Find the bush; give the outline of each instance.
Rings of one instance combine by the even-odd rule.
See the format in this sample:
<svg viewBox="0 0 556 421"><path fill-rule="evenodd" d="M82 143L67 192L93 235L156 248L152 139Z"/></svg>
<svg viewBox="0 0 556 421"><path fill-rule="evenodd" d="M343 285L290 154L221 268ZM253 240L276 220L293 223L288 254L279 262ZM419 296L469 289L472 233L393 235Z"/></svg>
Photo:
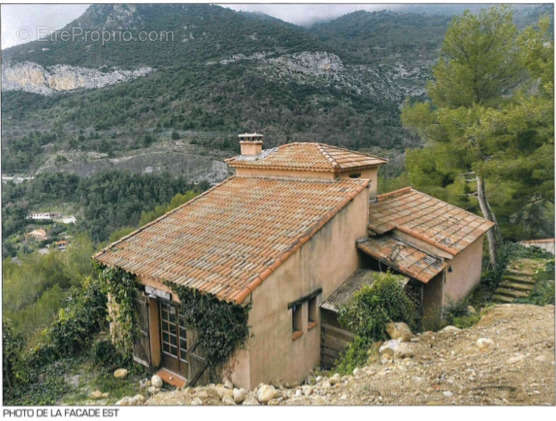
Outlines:
<svg viewBox="0 0 556 421"><path fill-rule="evenodd" d="M412 330L416 330L417 312L414 304L406 294L400 281L400 277L389 273L380 273L373 284L365 286L355 293L346 306L341 307L339 311L339 321L342 326L355 334L354 340L346 349L336 364L335 370L343 375L352 372L355 367L363 365L367 362L369 355L369 348L378 351L378 344L373 342L387 339L386 326L388 322L406 322Z"/></svg>
<svg viewBox="0 0 556 421"><path fill-rule="evenodd" d="M536 274L535 277L536 282L529 296L526 298L515 300L518 302L533 304L542 306L546 305L555 304L555 273L554 260L548 262L544 270Z"/></svg>
<svg viewBox="0 0 556 421"><path fill-rule="evenodd" d="M15 332L9 319L4 319L2 323L2 341L3 363L3 390L4 398L11 396L15 387L19 384L25 382L25 371L22 362L22 355L24 343L23 337Z"/></svg>
<svg viewBox="0 0 556 421"><path fill-rule="evenodd" d="M124 358L116 349L110 340L103 339L94 343L92 350L92 356L95 363L100 366L109 370L126 365L129 359Z"/></svg>
<svg viewBox="0 0 556 421"><path fill-rule="evenodd" d="M407 323L413 331L416 327L417 312L414 304L406 294L398 276L388 273L380 273L372 285L365 286L355 293L348 304L339 309L339 321L342 326L359 336L370 341L387 340L386 325L390 321Z"/></svg>

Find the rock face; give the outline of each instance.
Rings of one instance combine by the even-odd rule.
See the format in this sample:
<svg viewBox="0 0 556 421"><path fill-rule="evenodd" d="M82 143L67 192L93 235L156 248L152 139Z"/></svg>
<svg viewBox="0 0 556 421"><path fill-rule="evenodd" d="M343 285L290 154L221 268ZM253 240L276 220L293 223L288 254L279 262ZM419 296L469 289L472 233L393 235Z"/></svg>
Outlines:
<svg viewBox="0 0 556 421"><path fill-rule="evenodd" d="M413 335L409 327L406 323L400 322L391 322L386 325L386 330L391 339L398 339L403 342L407 342L411 339Z"/></svg>
<svg viewBox="0 0 556 421"><path fill-rule="evenodd" d="M24 62L4 66L2 73L2 89L6 91L18 90L45 95L49 95L56 92L67 91L81 88L88 89L98 88L131 80L149 74L153 69L149 67L142 67L135 70L122 70L116 69L109 72L103 72L97 69L78 67L63 64L51 66L46 68L36 63L30 62Z"/></svg>

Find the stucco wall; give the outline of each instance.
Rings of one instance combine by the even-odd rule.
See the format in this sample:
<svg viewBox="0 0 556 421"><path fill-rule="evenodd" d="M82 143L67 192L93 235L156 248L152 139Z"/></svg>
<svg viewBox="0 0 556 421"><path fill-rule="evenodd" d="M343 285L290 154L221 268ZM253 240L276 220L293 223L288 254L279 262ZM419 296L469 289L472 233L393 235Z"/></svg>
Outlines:
<svg viewBox="0 0 556 421"><path fill-rule="evenodd" d="M443 305L448 306L452 303L458 302L462 299L479 283L481 275L481 270L483 246L483 242L484 236L482 236L460 253L455 256L450 263L451 269L447 271L445 284L443 289L444 293L443 300Z"/></svg>
<svg viewBox="0 0 556 421"><path fill-rule="evenodd" d="M366 235L368 208L368 190L364 190L258 287L252 294L252 307L249 315L250 337L245 352L238 352L235 356L238 360L231 376L234 383L249 388L254 387L262 382L293 382L301 380L320 362L320 314L317 310L317 324L309 330L308 321L308 305L306 301L302 306L302 336L292 341L292 310L286 308L288 304L322 287L322 294L317 297L317 306L359 266L359 258L355 244L356 239Z"/></svg>

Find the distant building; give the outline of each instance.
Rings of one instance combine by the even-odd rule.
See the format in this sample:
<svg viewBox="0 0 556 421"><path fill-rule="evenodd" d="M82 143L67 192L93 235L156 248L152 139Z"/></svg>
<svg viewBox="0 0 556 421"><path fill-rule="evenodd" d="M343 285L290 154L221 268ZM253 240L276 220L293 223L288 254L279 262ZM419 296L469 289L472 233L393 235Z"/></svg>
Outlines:
<svg viewBox="0 0 556 421"><path fill-rule="evenodd" d="M54 244L55 248L59 249L57 250L62 250L62 251L66 249L68 244L68 241L66 240L59 240L61 241L56 241Z"/></svg>
<svg viewBox="0 0 556 421"><path fill-rule="evenodd" d="M42 229L36 229L26 234L26 237L30 237L38 241L42 241L47 239L47 235L45 230L41 228Z"/></svg>
<svg viewBox="0 0 556 421"><path fill-rule="evenodd" d="M322 361L323 313L337 294L345 298L343 291L353 291L373 276L357 271L390 270L403 274L408 279L406 287L417 302L428 324L438 323L443 307L463 298L480 281L483 237L494 224L478 216L410 188L377 196L378 170L386 161L380 158L320 143L291 143L263 151L262 135L254 134L240 135L241 155L226 160L235 170L234 176L102 250L94 257L99 263L135 274L140 285L137 306L143 316L134 358L151 367L161 367L186 380L204 379L195 342L196 333L180 322L178 298L165 282L189 288L227 302L250 307L248 324L251 336L230 358L224 366L234 384L250 389L262 382L293 382L302 380Z"/></svg>
<svg viewBox="0 0 556 421"><path fill-rule="evenodd" d="M526 247L537 247L542 249L554 255L555 253L555 239L553 238L546 238L548 239L529 240L525 241L521 241L520 244L524 245Z"/></svg>

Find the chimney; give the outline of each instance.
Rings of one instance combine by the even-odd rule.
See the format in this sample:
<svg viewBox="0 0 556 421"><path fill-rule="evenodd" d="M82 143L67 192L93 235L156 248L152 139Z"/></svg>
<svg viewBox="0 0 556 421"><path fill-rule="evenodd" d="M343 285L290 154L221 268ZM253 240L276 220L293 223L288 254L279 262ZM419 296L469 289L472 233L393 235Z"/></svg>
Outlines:
<svg viewBox="0 0 556 421"><path fill-rule="evenodd" d="M242 134L239 134L238 137L240 141L241 155L244 156L256 156L262 152L263 140L264 136L262 134L254 133L246 133Z"/></svg>

